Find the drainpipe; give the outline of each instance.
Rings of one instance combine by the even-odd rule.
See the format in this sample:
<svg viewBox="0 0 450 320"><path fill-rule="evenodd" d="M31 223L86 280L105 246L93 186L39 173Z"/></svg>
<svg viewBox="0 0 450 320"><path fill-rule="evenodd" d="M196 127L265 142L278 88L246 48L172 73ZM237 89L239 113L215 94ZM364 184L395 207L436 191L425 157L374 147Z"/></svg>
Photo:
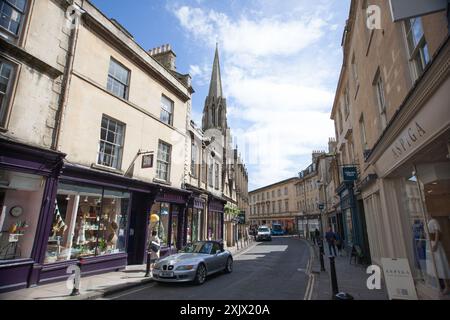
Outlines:
<svg viewBox="0 0 450 320"><path fill-rule="evenodd" d="M55 128L53 133L51 149L58 150L59 142L60 138L62 121L63 115L67 106L71 75L73 70L74 58L77 43L79 32L79 26L77 25L73 28L72 28L69 40L69 50L67 54L66 66L64 72L62 82L62 91L59 99L58 110L56 114L55 123ZM69 7L71 6L78 12L74 13L78 16L78 24L80 20L83 13L85 12L82 8L84 5L84 0L81 0L81 8L76 4L74 0L68 0Z"/></svg>

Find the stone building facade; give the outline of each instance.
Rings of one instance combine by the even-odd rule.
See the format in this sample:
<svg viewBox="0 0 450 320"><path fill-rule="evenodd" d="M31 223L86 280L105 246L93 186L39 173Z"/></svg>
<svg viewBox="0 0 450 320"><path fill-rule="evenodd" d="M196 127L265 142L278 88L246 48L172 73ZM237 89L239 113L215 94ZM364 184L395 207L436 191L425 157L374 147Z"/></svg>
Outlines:
<svg viewBox="0 0 450 320"><path fill-rule="evenodd" d="M296 220L299 214L297 208L296 185L298 178L289 178L291 179L284 180L249 192L250 206L250 216L249 214L250 225L266 225L270 227L274 224L281 224L282 228L289 233L294 233L296 229Z"/></svg>
<svg viewBox="0 0 450 320"><path fill-rule="evenodd" d="M381 14L381 29L368 30L366 22L368 1L351 1L351 8L343 39L344 60L332 113L332 118L335 122L337 144L335 164L339 181L337 191L345 225L352 229L346 244L361 246L367 261L381 266L383 258L404 258L408 260L420 298L442 298L449 292L450 284L449 260L450 254L449 193L449 130L450 126L449 97L449 42L448 21L445 11L393 22L388 1L371 1L371 5L379 6ZM354 181L344 176L343 171L345 167L356 170L358 180Z"/></svg>
<svg viewBox="0 0 450 320"><path fill-rule="evenodd" d="M0 66L1 70L0 133L0 292L66 279L68 267L82 261L82 274L87 275L121 269L128 264L141 264L145 261L150 233L156 231L162 240L162 256L173 253L188 241L188 209L204 204L196 202L192 192L186 189L190 150L189 133L192 88L189 75L176 71L175 54L168 44L148 51L141 48L130 33L114 19L110 19L88 1L38 0L16 2L2 1L13 13L9 18L8 27L0 27ZM212 211L223 214L225 201L212 197L207 204ZM217 233L221 232L222 221L217 221Z"/></svg>

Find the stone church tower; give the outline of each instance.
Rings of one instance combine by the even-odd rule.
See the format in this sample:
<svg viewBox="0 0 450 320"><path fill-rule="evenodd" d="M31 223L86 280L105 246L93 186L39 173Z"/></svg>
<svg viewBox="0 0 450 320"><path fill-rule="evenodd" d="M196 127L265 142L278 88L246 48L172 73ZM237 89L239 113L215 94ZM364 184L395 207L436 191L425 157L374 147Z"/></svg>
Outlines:
<svg viewBox="0 0 450 320"><path fill-rule="evenodd" d="M218 47L216 47L215 55L210 86L209 93L205 101L205 106L203 112L202 128L205 132L209 129L217 129L221 130L224 135L228 129L227 120L227 111L226 100L223 96L220 67Z"/></svg>

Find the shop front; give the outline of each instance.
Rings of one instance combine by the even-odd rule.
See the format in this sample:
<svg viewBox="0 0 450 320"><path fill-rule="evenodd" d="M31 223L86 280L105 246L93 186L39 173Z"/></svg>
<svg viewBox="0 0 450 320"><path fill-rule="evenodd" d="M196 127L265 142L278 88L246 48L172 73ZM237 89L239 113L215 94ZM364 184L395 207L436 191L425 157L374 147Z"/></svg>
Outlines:
<svg viewBox="0 0 450 320"><path fill-rule="evenodd" d="M227 201L210 196L208 201L207 224L207 240L211 240L224 241L224 208Z"/></svg>
<svg viewBox="0 0 450 320"><path fill-rule="evenodd" d="M46 227L54 207L54 200L56 192L57 181L63 162L64 154L51 151L0 138L0 292L15 290L37 284L39 272L42 266L45 255L45 247L43 243L46 236Z"/></svg>
<svg viewBox="0 0 450 320"><path fill-rule="evenodd" d="M70 265L79 264L83 276L124 269L128 263L128 245L130 234L130 221L132 202L140 194L147 194L151 197L151 189L147 184L131 179L83 167L66 164L58 182L56 195L53 200L54 208L49 216L45 237L42 245L45 249L41 270L38 283L43 284L63 280L68 277L67 269Z"/></svg>
<svg viewBox="0 0 450 320"><path fill-rule="evenodd" d="M428 299L450 299L450 140L450 114L449 103L450 81L448 75L450 63L450 44L448 40L434 59L412 93L406 100L367 160L378 177L377 181L364 190L364 204L371 220L370 237L376 259L379 263L381 258L402 258L408 260L413 276L419 298Z"/></svg>
<svg viewBox="0 0 450 320"><path fill-rule="evenodd" d="M161 188L151 208L150 219L147 229L148 230L146 239L147 247L148 249L152 237L152 233L155 231L161 242L161 249L160 256L164 257L178 252L185 244L188 223L187 219L188 205L190 193L185 191L165 188ZM155 219L151 219L151 217L158 217Z"/></svg>
<svg viewBox="0 0 450 320"><path fill-rule="evenodd" d="M202 232L205 219L205 213L206 199L199 197L192 197L187 213L185 239L184 244L191 243L202 240L204 237Z"/></svg>
<svg viewBox="0 0 450 320"><path fill-rule="evenodd" d="M352 250L360 249L364 257L363 259L365 263L369 263L371 259L368 241L367 238L367 228L364 214L364 208L362 205L362 201L359 201L355 192L355 186L354 182L343 182L340 187L336 190L340 198L340 203L341 213L339 217L336 217L336 224L339 225L340 220L342 224L341 234L343 246L347 253L351 254Z"/></svg>

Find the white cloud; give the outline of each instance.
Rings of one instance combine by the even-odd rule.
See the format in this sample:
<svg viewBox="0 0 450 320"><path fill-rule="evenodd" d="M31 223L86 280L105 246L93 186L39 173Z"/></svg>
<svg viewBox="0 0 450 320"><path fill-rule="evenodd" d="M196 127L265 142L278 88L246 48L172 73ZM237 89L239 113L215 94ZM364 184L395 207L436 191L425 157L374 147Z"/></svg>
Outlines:
<svg viewBox="0 0 450 320"><path fill-rule="evenodd" d="M254 16L245 13L235 17L217 11L185 6L172 8L181 25L195 42L208 48L208 53L212 64L212 54L216 41L220 42L222 75L225 94L229 102L228 118L237 142L250 169L250 189L260 187L287 178L292 177L309 164L312 150L325 149L330 136L334 136L334 128L329 114L333 103L335 86L339 72L341 59L338 40L334 46L327 41L330 32L339 32L327 6L329 2L320 0L317 6L312 6L310 1L290 0L282 5L288 13L269 14L263 4L275 8L279 1L269 1L253 0L261 6L253 9ZM193 64L191 71L197 81L205 80L205 86L209 82L210 70Z"/></svg>

